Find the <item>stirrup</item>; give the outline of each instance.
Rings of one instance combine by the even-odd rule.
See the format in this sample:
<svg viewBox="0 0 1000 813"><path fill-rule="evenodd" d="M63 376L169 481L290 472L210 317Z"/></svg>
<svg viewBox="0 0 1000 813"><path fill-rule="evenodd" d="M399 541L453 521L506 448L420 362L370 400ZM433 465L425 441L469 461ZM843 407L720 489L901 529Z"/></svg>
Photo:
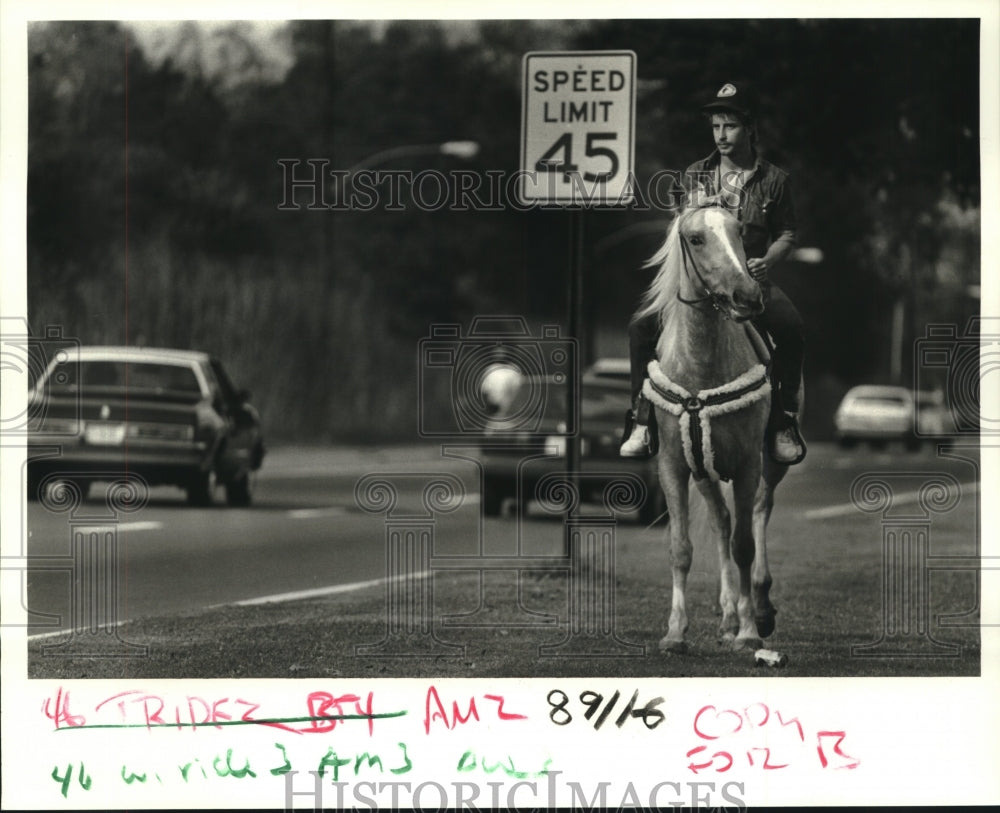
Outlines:
<svg viewBox="0 0 1000 813"><path fill-rule="evenodd" d="M768 445L770 457L776 463L789 466L798 464L806 457L807 447L798 427L797 417L785 413L781 422L772 433ZM786 460L779 458L776 452L776 442L778 434L786 430L790 432L793 440L799 450L795 457Z"/></svg>
<svg viewBox="0 0 1000 813"><path fill-rule="evenodd" d="M622 436L622 440L619 452L620 456L643 459L647 459L655 455L658 451L658 435L655 424L652 418L651 410L645 410L649 417L648 423L638 423L636 411L629 409L626 413L624 430ZM645 440L638 443L633 448L630 444L639 432L645 430ZM642 412L642 405L640 404L637 411Z"/></svg>
<svg viewBox="0 0 1000 813"><path fill-rule="evenodd" d="M649 456L649 438L648 427L636 423L628 437L622 444L619 450L619 456L627 458L645 458Z"/></svg>

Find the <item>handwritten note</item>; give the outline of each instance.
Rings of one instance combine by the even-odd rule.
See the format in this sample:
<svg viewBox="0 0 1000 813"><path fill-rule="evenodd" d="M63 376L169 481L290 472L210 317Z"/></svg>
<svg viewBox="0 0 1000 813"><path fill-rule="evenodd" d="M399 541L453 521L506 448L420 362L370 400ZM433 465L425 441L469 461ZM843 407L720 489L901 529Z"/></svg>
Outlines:
<svg viewBox="0 0 1000 813"><path fill-rule="evenodd" d="M524 684L471 681L287 681L278 692L267 682L193 682L116 686L103 683L41 684L31 724L46 756L30 763L36 785L49 789L44 798L54 807L97 806L111 802L140 807L156 798L193 806L216 800L229 807L262 800L274 807L475 806L481 807L583 805L661 809L668 806L744 806L761 776L849 772L864 767L864 744L835 716L798 715L791 706L765 702L748 694L739 702L696 702L699 693L670 681L535 681ZM622 759L631 767L624 776L613 769Z"/></svg>

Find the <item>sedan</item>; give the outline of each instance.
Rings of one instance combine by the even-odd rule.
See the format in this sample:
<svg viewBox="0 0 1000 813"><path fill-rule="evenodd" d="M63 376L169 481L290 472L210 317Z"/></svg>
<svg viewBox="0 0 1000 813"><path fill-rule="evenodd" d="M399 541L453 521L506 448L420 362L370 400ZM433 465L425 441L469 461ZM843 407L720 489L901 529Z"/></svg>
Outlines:
<svg viewBox="0 0 1000 813"><path fill-rule="evenodd" d="M922 437L934 437L947 433L949 415L941 392L915 391L900 386L866 385L852 388L846 393L835 414L834 421L837 438L842 446L849 447L863 440L875 446L883 445L887 441L900 440L911 450L919 449Z"/></svg>
<svg viewBox="0 0 1000 813"><path fill-rule="evenodd" d="M28 498L37 500L54 482L72 481L85 495L92 482L139 477L150 485L175 485L185 490L189 504L210 505L218 486L223 486L229 506L248 506L252 500L253 473L261 467L264 451L260 419L245 390L236 389L219 360L203 352L123 346L85 346L52 360L29 393Z"/></svg>
<svg viewBox="0 0 1000 813"><path fill-rule="evenodd" d="M625 414L630 405L629 367L627 359L601 359L582 374L578 407L581 451L579 482L582 499L600 501L615 484L639 480L645 495L636 509L639 521L648 525L666 518L665 499L660 487L655 459L625 458L619 456ZM504 430L491 434L488 430L481 440L480 458L484 469L483 509L486 516L499 515L507 499L520 499L523 505L547 479L566 471L567 435L565 388L563 383L546 379L524 383L546 394L541 424L524 431Z"/></svg>

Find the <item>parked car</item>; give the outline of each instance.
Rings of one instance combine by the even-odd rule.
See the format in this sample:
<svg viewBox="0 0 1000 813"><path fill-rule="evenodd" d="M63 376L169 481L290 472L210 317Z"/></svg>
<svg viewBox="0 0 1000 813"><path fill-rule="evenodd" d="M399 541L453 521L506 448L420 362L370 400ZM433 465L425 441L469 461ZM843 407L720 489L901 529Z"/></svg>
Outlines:
<svg viewBox="0 0 1000 813"><path fill-rule="evenodd" d="M252 502L253 473L261 467L264 450L259 414L249 402L249 393L235 388L220 361L206 353L180 350L88 345L52 360L29 393L28 498L37 500L46 484L58 479L74 481L85 494L92 482L136 475L152 485L168 484L185 488L190 504L211 505L218 485L223 485L228 505L245 506Z"/></svg>
<svg viewBox="0 0 1000 813"><path fill-rule="evenodd" d="M847 449L862 440L879 447L889 441L901 441L911 450L918 449L922 440L945 434L949 425L950 415L940 392L915 391L899 386L865 385L854 387L846 393L837 410L834 419L836 435L841 445Z"/></svg>
<svg viewBox="0 0 1000 813"><path fill-rule="evenodd" d="M629 367L627 359L602 359L582 374L580 403L581 471L580 486L583 499L600 501L605 487L625 474L637 475L645 485L646 497L638 512L639 521L648 524L665 517L665 501L659 482L655 459L621 458L619 454L625 413L630 405ZM488 432L482 436L480 458L484 466L484 489L482 503L486 516L500 515L505 500L518 497L518 477L521 481L521 500L534 499L539 482L546 475L566 470L566 416L565 397L561 385L545 380L546 400L541 426L525 432L505 432L490 436ZM540 456L526 461L533 453Z"/></svg>

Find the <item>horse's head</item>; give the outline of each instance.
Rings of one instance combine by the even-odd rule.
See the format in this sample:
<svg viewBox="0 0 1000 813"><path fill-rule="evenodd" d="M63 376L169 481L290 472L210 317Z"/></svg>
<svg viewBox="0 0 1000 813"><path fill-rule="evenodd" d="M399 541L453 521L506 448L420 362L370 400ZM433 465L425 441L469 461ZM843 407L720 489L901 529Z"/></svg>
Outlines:
<svg viewBox="0 0 1000 813"><path fill-rule="evenodd" d="M760 285L749 274L737 218L727 210L709 198L681 214L677 227L688 283L693 287L687 293L688 301L709 300L736 321L743 321L759 315L764 307Z"/></svg>

